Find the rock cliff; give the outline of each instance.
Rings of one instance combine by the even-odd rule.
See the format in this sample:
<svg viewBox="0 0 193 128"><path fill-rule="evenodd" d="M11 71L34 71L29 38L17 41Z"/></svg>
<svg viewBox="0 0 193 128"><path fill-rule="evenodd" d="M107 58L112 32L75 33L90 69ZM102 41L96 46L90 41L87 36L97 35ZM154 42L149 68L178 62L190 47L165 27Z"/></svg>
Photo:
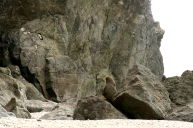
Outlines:
<svg viewBox="0 0 193 128"><path fill-rule="evenodd" d="M48 0L38 1L35 2L30 0L27 2L21 0L12 2L8 0L4 4L2 9L1 20L3 22L1 25L2 30L8 32L2 36L3 43L8 47L10 57L5 57L3 61L13 63L20 66L25 78L29 80L41 90L46 97L51 97L55 98L59 101L74 97L84 97L97 94L105 87L100 81L105 80L105 75L101 79L101 74L105 74L110 76L117 84L117 88L119 89L123 87L122 82L126 77L130 68L137 64L141 64L147 67L155 74L161 78L163 74L163 66L161 54L159 53L160 42L163 35L163 30L159 27L159 23L154 22L151 12L149 0L130 0L126 1L108 0L101 0L97 1L91 0L74 0L52 1ZM64 88L63 86L65 82L66 86ZM8 58L11 60L6 60Z"/></svg>
<svg viewBox="0 0 193 128"><path fill-rule="evenodd" d="M34 111L48 111L45 106L49 105L50 114L45 115L41 118L47 119L52 118L57 112L62 115L56 119L63 119L72 118L75 109L74 117L83 119L126 118L157 119L165 119L168 115L171 109L169 95L161 81L164 71L162 57L159 48L164 32L160 27L158 22L154 21L151 11L151 4L149 0L34 0L16 0L4 0L0 2L0 67L5 67L0 70L0 85L2 91L7 90L11 95L1 96L1 105L9 104L10 100L14 98L16 101L26 103L42 103L39 107L27 104L22 106L23 112ZM57 107L52 103L46 103L50 100L62 103ZM88 105L88 110L84 109L85 104ZM101 106L96 108L95 104ZM16 116L20 115L14 111ZM76 102L79 101L76 108ZM63 116L60 112L64 112ZM91 115L86 115L91 112Z"/></svg>

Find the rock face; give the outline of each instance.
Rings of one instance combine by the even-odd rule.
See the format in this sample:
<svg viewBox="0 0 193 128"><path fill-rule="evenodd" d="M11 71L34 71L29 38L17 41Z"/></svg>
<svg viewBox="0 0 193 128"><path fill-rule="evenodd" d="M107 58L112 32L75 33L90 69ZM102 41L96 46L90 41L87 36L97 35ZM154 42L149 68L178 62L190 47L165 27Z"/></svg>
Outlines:
<svg viewBox="0 0 193 128"><path fill-rule="evenodd" d="M25 106L24 104L23 106L23 102L28 99L35 99L42 100L44 99L40 92L31 84L26 81L25 80L20 74L19 68L14 66L10 66L9 68L0 68L0 104L4 106L7 111L15 113L16 116L20 118L30 118L30 115ZM15 68L15 72L14 70Z"/></svg>
<svg viewBox="0 0 193 128"><path fill-rule="evenodd" d="M113 104L119 109L134 118L157 119L165 118L167 112L170 108L170 103L167 92L159 81L163 75L163 66L162 57L159 48L164 31L160 28L159 23L154 21L151 13L150 0L54 0L27 0L4 0L0 2L0 67L7 67L0 70L0 77L2 98L0 95L2 105L6 105L12 98L25 103L36 103L45 104L45 98L53 101L66 103L71 100L79 101L74 118L77 119L100 119L125 117L108 102L99 98L103 95ZM64 106L54 110L50 113L42 117L42 119L69 119L68 115L72 116L75 106L66 104L69 107ZM41 111L46 107L43 105L39 107L31 105L23 104L25 108L32 112ZM88 105L88 111L94 112L94 114L88 115L82 111L82 106ZM137 71L131 70L136 65L143 65L143 70ZM98 96L95 98L87 98L85 97ZM105 111L111 112L115 115L111 115ZM96 103L99 108L94 108Z"/></svg>
<svg viewBox="0 0 193 128"><path fill-rule="evenodd" d="M159 78L153 74L152 74L150 70L143 66L134 66L134 68L130 70L129 71L128 75L123 84L125 85L122 89L115 91L111 91L109 94L110 87L107 86L108 89L106 89L105 96L107 95L109 99L114 105L125 113L128 117L136 119L163 119L167 117L168 113L171 109L170 104L169 94L168 94L166 89L165 88L159 80ZM112 92L116 92L113 95Z"/></svg>
<svg viewBox="0 0 193 128"><path fill-rule="evenodd" d="M182 77L176 77L178 76L174 77L168 78L165 80L164 81L165 86L167 89L170 95L170 97L171 101L177 105L185 105L190 102L193 101L193 97L192 93L193 89L193 71L186 71L180 76Z"/></svg>
<svg viewBox="0 0 193 128"><path fill-rule="evenodd" d="M74 113L73 118L76 120L91 120L108 119L127 119L126 117L109 103L103 99L102 98L92 97L88 97L90 98L81 99L78 103Z"/></svg>
<svg viewBox="0 0 193 128"><path fill-rule="evenodd" d="M92 0L69 0L52 2L54 1L44 0L36 2L30 0L26 2L20 0L16 2L12 3L8 0L4 4L1 16L2 20L0 20L6 22L1 26L7 26L4 30L8 28L19 28L9 32L3 36L3 42L8 44L8 48L11 56L11 61L17 62L16 64L20 66L25 77L35 85L48 98L56 99L58 101L64 101L70 98L77 98L85 97L97 94L105 87L99 84L97 77L105 69L114 79L118 88L122 88L124 86L121 84L126 77L128 70L132 68L134 64L141 64L147 67L155 74L161 78L163 73L163 66L161 54L159 53L160 42L164 32L159 26L159 23L154 22L150 8L150 1L148 0L123 1L113 0L100 0L96 1ZM12 9L7 8L11 5ZM6 55L6 48L4 52ZM101 79L106 79L105 77Z"/></svg>
<svg viewBox="0 0 193 128"><path fill-rule="evenodd" d="M176 107L174 110L173 108L173 112L168 116L168 119L173 120L177 120L184 121L193 122L193 103L190 103L184 106Z"/></svg>
<svg viewBox="0 0 193 128"><path fill-rule="evenodd" d="M173 112L169 115L169 119L175 120L190 121L192 122L193 116L193 97L192 93L193 89L193 71L189 71L187 70L180 76L182 77L173 77L165 79L163 82L169 93L171 101L172 101L173 105Z"/></svg>

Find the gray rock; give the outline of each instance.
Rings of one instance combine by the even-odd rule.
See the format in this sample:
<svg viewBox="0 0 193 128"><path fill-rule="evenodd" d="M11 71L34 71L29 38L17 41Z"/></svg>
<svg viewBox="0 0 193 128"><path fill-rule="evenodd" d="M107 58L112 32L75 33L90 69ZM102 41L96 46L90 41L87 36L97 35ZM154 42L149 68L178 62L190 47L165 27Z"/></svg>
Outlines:
<svg viewBox="0 0 193 128"><path fill-rule="evenodd" d="M73 119L78 120L91 120L108 119L128 119L120 112L108 102L105 99L96 97L89 97L87 98L86 98L79 100L75 110L74 112Z"/></svg>
<svg viewBox="0 0 193 128"><path fill-rule="evenodd" d="M22 102L17 101L16 98L11 98L11 100L4 106L7 111L12 112L16 115L17 118L31 118L31 116L29 112L25 107Z"/></svg>
<svg viewBox="0 0 193 128"><path fill-rule="evenodd" d="M189 104L183 106L179 106L174 108L172 113L168 115L167 119L174 120L184 121L193 122L193 103L189 103Z"/></svg>
<svg viewBox="0 0 193 128"><path fill-rule="evenodd" d="M45 111L48 112L53 110L53 107L54 109L57 105L57 103L50 101L44 102L40 100L26 100L25 103L25 105L28 111L31 113L44 111L45 113Z"/></svg>
<svg viewBox="0 0 193 128"><path fill-rule="evenodd" d="M125 85L122 89L116 90L114 94L108 93L112 96L106 97L111 101L113 105L126 114L128 117L136 119L164 119L167 117L168 113L171 109L169 95L165 87L163 86L158 77L151 73L151 71L145 67L140 65L136 66L135 65L134 68L129 71L128 75L123 84Z"/></svg>
<svg viewBox="0 0 193 128"><path fill-rule="evenodd" d="M190 102L193 101L193 97L192 93L193 89L193 71L186 71L180 76L182 77L171 77L164 80L163 82L169 93L171 101L176 105L178 106L185 105Z"/></svg>
<svg viewBox="0 0 193 128"><path fill-rule="evenodd" d="M167 113L166 111L170 108L167 92L159 81L163 75L163 66L162 57L159 48L164 31L160 28L159 23L155 22L151 13L150 0L130 0L126 1L112 0L46 0L36 1L30 0L26 1L20 0L15 1L9 0L5 0L0 9L0 66L8 66L10 71L6 70L1 70L0 77L0 103L5 104L13 97L23 102L26 100L37 100L46 101L42 94L47 98L55 101L64 102L70 99L80 99L96 95L100 97L102 94L112 102L128 113L130 113L130 108L136 107L144 105L144 108L140 108L134 111L136 118L164 118ZM120 113L113 108L111 104L104 100L91 98L91 102L101 104L109 111L115 112L115 115L103 115L98 109L96 115L90 119L99 118L116 118ZM45 119L66 119L66 111L64 106L64 109L57 109L49 114L44 116ZM129 78L130 71L134 66L139 64L151 69L143 71L140 77ZM134 79L140 83L139 90L135 88L135 81L130 83ZM136 103L131 107L127 101L133 99ZM31 106L32 111L41 111L41 108ZM13 64L19 66L20 68L9 66ZM146 110L145 117L141 114ZM20 110L16 106L15 111ZM57 118L58 113L62 114ZM17 69L21 69L21 74ZM126 107L122 104L118 103L124 103Z"/></svg>
<svg viewBox="0 0 193 128"><path fill-rule="evenodd" d="M2 68L1 66L0 71L0 100L1 98L0 102L2 105L6 105L10 100L11 98L15 98L19 100L23 101L27 99L45 100L41 93L31 84L26 81L21 75L16 76L15 78L11 75L15 73L14 72L12 68L11 71L10 68ZM17 72L21 72L19 70L19 68L14 68L17 69ZM4 72L3 74L2 71L8 71L8 73ZM14 66L11 67L13 68Z"/></svg>
<svg viewBox="0 0 193 128"><path fill-rule="evenodd" d="M60 103L56 106L48 113L46 114L41 117L40 118L40 119L49 120L72 120L73 118L73 114L77 103L76 100L70 99L72 100L65 101L67 102Z"/></svg>
<svg viewBox="0 0 193 128"><path fill-rule="evenodd" d="M24 101L32 99L36 100L40 100L45 101L45 99L41 93L31 84L26 81L21 75L19 68L16 66L10 66L6 68L1 67L0 70L0 104L4 106L7 111L10 112L14 113L18 118L30 118L31 116L26 107L24 103Z"/></svg>
<svg viewBox="0 0 193 128"><path fill-rule="evenodd" d="M43 0L40 2L36 2L29 0L28 3L21 1L15 3L23 6L15 6L14 7L11 2L7 2L0 18L8 25L3 24L9 28L19 28L12 31L7 34L3 34L3 42L7 42L10 53L10 59L15 62L21 62L17 64L21 67L22 72L26 72L23 75L27 80L32 82L40 92L42 92L46 98L55 99L58 101L64 101L69 98L80 98L95 95L100 95L102 90L104 89L103 83L99 82L98 77L103 70L106 70L113 78L119 90L123 87L123 81L127 76L129 68L130 70L136 64L142 64L148 68L161 79L163 74L163 64L161 54L159 50L161 38L162 38L164 31L160 28L159 23L154 22L150 8L150 1L148 0L123 1L123 4L116 0L100 0L96 1L92 0L81 0L59 1L61 2ZM12 12L9 11L9 5L12 5L13 7ZM51 11L52 15L47 16ZM107 76L104 76L103 80L105 80Z"/></svg>
<svg viewBox="0 0 193 128"><path fill-rule="evenodd" d="M174 77L166 78L163 82L169 93L171 101L172 101L172 106L173 110L171 114L168 117L168 119L175 120L186 121L193 122L193 97L192 93L193 89L193 71L186 70L181 76L181 77L176 76Z"/></svg>
<svg viewBox="0 0 193 128"><path fill-rule="evenodd" d="M0 73L10 76L11 76L11 72L9 68L6 68L0 67Z"/></svg>
<svg viewBox="0 0 193 128"><path fill-rule="evenodd" d="M50 87L55 92L57 101L64 101L70 98L75 98L77 97L79 85L80 85L78 79L77 68L72 60L67 56L57 56L55 57L51 57L47 58L47 63L48 77L49 77L47 80L47 90L49 89L48 87Z"/></svg>

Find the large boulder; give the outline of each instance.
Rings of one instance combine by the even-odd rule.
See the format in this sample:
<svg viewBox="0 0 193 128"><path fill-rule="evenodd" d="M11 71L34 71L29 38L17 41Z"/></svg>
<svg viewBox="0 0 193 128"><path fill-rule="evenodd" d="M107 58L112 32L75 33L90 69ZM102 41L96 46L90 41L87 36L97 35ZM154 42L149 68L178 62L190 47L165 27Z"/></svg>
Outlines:
<svg viewBox="0 0 193 128"><path fill-rule="evenodd" d="M74 112L73 119L78 120L91 120L108 119L127 119L126 116L125 116L120 112L113 106L108 102L105 99L96 97L89 97L87 98L86 98L79 100L75 110Z"/></svg>
<svg viewBox="0 0 193 128"><path fill-rule="evenodd" d="M77 103L75 98L74 100L73 98L73 100L68 101L61 103L60 103L56 106L49 112L40 117L40 119L49 120L72 120L73 118L74 111Z"/></svg>
<svg viewBox="0 0 193 128"><path fill-rule="evenodd" d="M135 65L134 68L130 70L126 79L125 79L123 84L126 85L121 89L117 89L117 91L113 85L114 84L107 84L104 91L104 96L111 101L113 105L126 114L128 117L136 119L136 118L145 119L164 119L167 117L168 113L171 109L169 95L166 89L160 81L158 77L153 74L150 70L145 67L140 65L136 66ZM111 91L108 90L113 90Z"/></svg>
<svg viewBox="0 0 193 128"><path fill-rule="evenodd" d="M131 0L127 1L119 0L68 0L57 1L43 0L35 2L31 0L26 1L20 0L17 1L7 0L3 5L0 16L3 31L14 28L11 32L4 33L2 37L2 42L6 47L3 51L2 55L9 55L4 58L6 61L5 65L10 62L20 66L23 75L27 80L31 82L43 93L46 98L54 99L58 101L64 101L71 98L81 98L101 94L100 90L104 89L104 82L108 76L105 76L99 80L98 76L104 69L108 72L115 82L118 89L120 89L124 86L123 81L127 76L129 70L136 64L142 64L148 68L161 79L163 74L163 64L161 54L159 50L160 44L164 31L160 28L159 23L154 22L151 12L149 0Z"/></svg>

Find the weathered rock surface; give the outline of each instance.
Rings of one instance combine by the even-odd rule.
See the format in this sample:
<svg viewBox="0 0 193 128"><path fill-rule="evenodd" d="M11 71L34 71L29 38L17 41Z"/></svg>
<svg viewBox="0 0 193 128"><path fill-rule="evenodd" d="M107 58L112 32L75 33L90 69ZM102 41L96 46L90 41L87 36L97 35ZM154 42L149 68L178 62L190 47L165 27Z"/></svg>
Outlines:
<svg viewBox="0 0 193 128"><path fill-rule="evenodd" d="M129 71L128 75L123 84L126 85L121 89L113 92L116 92L113 94L107 92L103 92L107 95L111 95L110 96L106 98L112 98L110 99L109 99L115 106L125 113L128 117L138 119L162 119L166 118L171 108L170 104L171 102L169 98L169 95L166 89L161 82L160 82L158 77L153 74L152 74L150 70L143 66L139 66L135 65L134 68ZM107 86L107 88L111 88L109 87ZM108 91L111 89L107 89Z"/></svg>
<svg viewBox="0 0 193 128"><path fill-rule="evenodd" d="M21 75L18 67L16 66L11 66L8 68L4 68L0 67L0 104L4 106L5 107L7 111L15 113L16 116L20 118L29 118L31 117L24 104L24 101L28 99L34 99L45 100L40 92L31 84L26 81L25 80Z"/></svg>
<svg viewBox="0 0 193 128"><path fill-rule="evenodd" d="M189 104L182 106L174 108L172 113L169 115L167 119L173 120L177 120L184 121L193 122L193 103L189 103Z"/></svg>
<svg viewBox="0 0 193 128"><path fill-rule="evenodd" d="M0 95L0 102L2 105L6 105L10 100L11 98L15 98L20 100L23 101L27 99L32 99L45 100L41 93L31 84L26 81L21 75L18 67L16 66L10 66L10 68L4 68L0 67Z"/></svg>
<svg viewBox="0 0 193 128"><path fill-rule="evenodd" d="M16 115L17 118L31 118L30 112L27 110L23 103L23 102L15 100L17 99L15 98L11 98L11 100L4 106L7 111L12 112Z"/></svg>
<svg viewBox="0 0 193 128"><path fill-rule="evenodd" d="M73 119L78 120L92 120L109 119L127 119L126 116L125 116L114 107L108 102L104 99L96 97L90 97L86 98L79 100L76 108L74 112Z"/></svg>
<svg viewBox="0 0 193 128"><path fill-rule="evenodd" d="M74 99L82 101L82 98L93 96L101 96L102 94L114 104L125 103L126 107L122 104L119 106L121 110L138 118L157 119L164 118L170 108L167 92L158 80L162 78L163 72L163 64L161 54L159 50L160 44L164 31L160 28L159 23L154 22L151 12L149 0L59 0L55 1L51 0L43 0L39 1L27 0L29 1L19 0L15 1L11 0L6 0L0 3L0 66L9 67L9 71L1 71L7 73L5 79L0 80L5 82L5 87L9 87L6 83L16 85L17 88L2 94L9 96L1 96L8 98L4 101L4 105L13 97L22 101L29 100L35 100L46 101L41 93L48 99L55 101L64 102ZM67 107L59 107L43 117L45 119L67 119L68 113ZM136 81L128 75L133 66L140 64L151 70L145 70L140 77L136 76ZM91 98L89 102L96 103L103 106L106 110L115 112L115 116L118 112L112 105L104 100ZM106 118L111 118L111 115L104 115L96 108L89 108L90 113L96 110L95 117L90 116L91 119ZM29 111L40 111L45 107L28 106ZM17 72L16 68L8 66L11 65L18 65L21 73ZM133 97L136 103L131 106L130 101ZM135 86L135 82L139 82L140 86L138 90ZM7 82L11 80L19 83L15 84ZM144 117L143 114L144 110L147 110ZM21 85L22 91L18 89ZM132 109L135 113L130 113ZM143 108L138 106L146 106ZM137 107L136 111L133 107ZM69 106L73 109L73 106Z"/></svg>
<svg viewBox="0 0 193 128"><path fill-rule="evenodd" d="M57 105L57 103L50 101L48 101L44 102L46 101L36 100L26 100L25 103L25 105L27 109L30 113L41 112L43 111L46 112L52 111Z"/></svg>
<svg viewBox="0 0 193 128"><path fill-rule="evenodd" d="M122 82L125 78L128 71L133 65L138 63L144 65L161 78L163 73L163 66L161 54L159 53L160 42L164 32L154 20L153 20L150 8L150 1L148 0L123 1L101 0L96 1L92 0L77 0L57 1L42 0L41 2L27 1L29 2L21 1L15 2L15 6L8 0L4 5L1 16L2 25L8 28L18 28L3 37L3 42L8 45L8 47L11 57L6 57L8 62L14 62L21 67L22 73L28 81L32 81L39 90L43 92L45 97L55 99L58 101L64 101L69 98L84 97L90 96L99 93L97 89L102 90L104 87L98 83L96 77L101 71L106 70L113 76L118 89L123 87ZM12 10L8 9L11 4ZM7 52L5 48L3 55ZM47 16L51 11L52 15Z"/></svg>
<svg viewBox="0 0 193 128"><path fill-rule="evenodd" d="M163 81L169 93L171 101L177 105L185 105L189 102L193 101L193 94L192 96L193 88L193 71L186 71L180 76L182 77L175 76L177 77L172 77L168 78Z"/></svg>
<svg viewBox="0 0 193 128"><path fill-rule="evenodd" d="M169 115L169 119L175 120L190 121L192 122L193 120L193 97L192 93L193 89L193 71L188 71L187 69L181 76L181 77L176 76L174 77L166 78L163 82L169 93L171 101L173 102L173 112Z"/></svg>
<svg viewBox="0 0 193 128"><path fill-rule="evenodd" d="M69 100L65 102L61 103L60 103L56 106L48 113L40 117L40 119L51 120L72 120L73 118L74 111L77 103L76 99L72 99L74 100Z"/></svg>

